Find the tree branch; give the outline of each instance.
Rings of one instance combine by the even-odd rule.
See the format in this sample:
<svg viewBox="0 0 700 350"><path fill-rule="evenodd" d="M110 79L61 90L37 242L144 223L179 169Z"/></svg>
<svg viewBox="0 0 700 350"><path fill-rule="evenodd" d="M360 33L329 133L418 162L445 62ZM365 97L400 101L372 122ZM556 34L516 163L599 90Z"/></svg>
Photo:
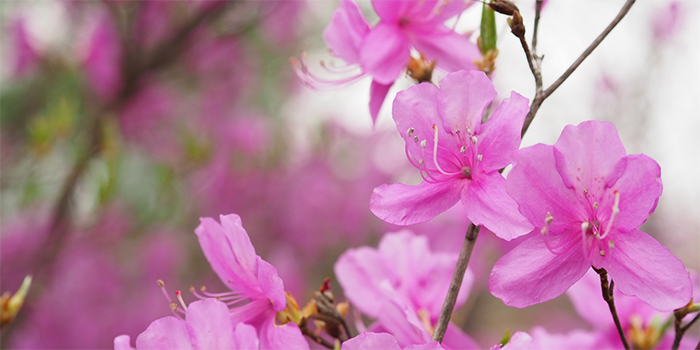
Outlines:
<svg viewBox="0 0 700 350"><path fill-rule="evenodd" d="M685 325L681 327L682 319L685 315L680 316L674 312L675 320L675 336L673 345L671 350L677 350L684 335L687 330L696 322L700 319L700 312L689 322ZM700 346L700 342L698 345Z"/></svg>
<svg viewBox="0 0 700 350"><path fill-rule="evenodd" d="M607 302L618 332L625 349L627 350L631 350L631 349L627 341L618 316L614 302L613 291L614 285L614 281L608 282L608 277L607 272L604 268L598 269L592 268L600 275L602 294L605 301Z"/></svg>
<svg viewBox="0 0 700 350"><path fill-rule="evenodd" d="M432 336L432 341L442 342L445 333L450 320L463 279L481 226L476 226L472 223L470 223L461 249L455 269L439 318Z"/></svg>

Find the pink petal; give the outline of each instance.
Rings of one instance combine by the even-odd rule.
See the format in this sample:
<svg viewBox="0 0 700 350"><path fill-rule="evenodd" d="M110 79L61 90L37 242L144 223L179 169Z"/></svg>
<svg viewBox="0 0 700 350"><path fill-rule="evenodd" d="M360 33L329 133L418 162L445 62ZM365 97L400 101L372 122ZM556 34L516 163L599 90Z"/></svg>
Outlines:
<svg viewBox="0 0 700 350"><path fill-rule="evenodd" d="M392 84L406 67L410 59L410 47L405 35L398 26L381 22L375 26L367 36L361 50L360 55L363 69L374 78L374 80L381 84Z"/></svg>
<svg viewBox="0 0 700 350"><path fill-rule="evenodd" d="M276 268L258 256L257 255L258 267L258 272L257 279L260 287L267 298L269 298L273 305L273 308L277 311L283 311L286 307L286 296L284 290L283 280L278 275Z"/></svg>
<svg viewBox="0 0 700 350"><path fill-rule="evenodd" d="M521 308L553 299L563 293L584 275L590 264L588 260L582 253L579 244L574 244L557 256L547 248L543 235L537 233L516 247L504 256L495 264L489 279L489 289L493 295L502 300L506 305Z"/></svg>
<svg viewBox="0 0 700 350"><path fill-rule="evenodd" d="M370 31L370 27L357 5L352 0L343 0L340 6L334 13L330 21L323 34L324 39L334 54L351 64L360 64L360 50L365 38Z"/></svg>
<svg viewBox="0 0 700 350"><path fill-rule="evenodd" d="M521 131L525 116L529 111L529 100L516 92L512 92L511 97L505 99L487 122L482 125L480 135L477 136L479 153L483 154L483 159L479 164L482 171L487 172L504 168L512 162L514 156L520 145L521 137Z"/></svg>
<svg viewBox="0 0 700 350"><path fill-rule="evenodd" d="M442 344L445 349L455 349L474 350L483 349L472 338L465 333L458 327L454 323L450 322L445 333ZM428 349L433 349L431 348L425 348Z"/></svg>
<svg viewBox="0 0 700 350"><path fill-rule="evenodd" d="M627 165L625 171L618 181L613 185L613 190L619 191L620 199L619 206L620 212L615 222L617 229L622 232L628 232L636 229L643 224L654 209L663 189L660 170L658 163L646 155L631 155L627 157Z"/></svg>
<svg viewBox="0 0 700 350"><path fill-rule="evenodd" d="M566 187L560 175L556 170L552 146L539 144L522 149L518 152L516 162L508 177L506 186L508 194L518 203L519 210L535 227L544 227L548 212L554 218L548 228L548 233L557 234L565 232L572 226L580 226L580 223L587 220L587 213L582 209L587 204L571 189Z"/></svg>
<svg viewBox="0 0 700 350"><path fill-rule="evenodd" d="M414 27L410 27L412 43L418 51L425 55L428 60L435 61L437 67L448 72L455 72L459 70L475 70L476 68L474 61L482 58L481 54L476 45L469 41L468 37L456 33L442 24L436 26L432 26L428 28L423 28L426 26Z"/></svg>
<svg viewBox="0 0 700 350"><path fill-rule="evenodd" d="M461 198L467 213L468 218L476 225L483 225L497 236L505 240L510 240L528 233L534 228L518 211L518 204L506 193L506 180L499 172L494 172L489 174L479 174L479 178L469 182L469 184L462 192Z"/></svg>
<svg viewBox="0 0 700 350"><path fill-rule="evenodd" d="M502 347L499 346L497 349L510 350L529 350L533 349L532 344L533 339L529 334L524 332L518 331L512 336L507 344Z"/></svg>
<svg viewBox="0 0 700 350"><path fill-rule="evenodd" d="M393 281L398 279L395 273L386 262L383 256L381 256L377 250L366 247L361 247L356 249L351 249L342 254L339 258L334 267L335 275L343 289L345 295L351 303L365 314L372 317L376 318L383 303L384 294L379 287L380 283L386 279Z"/></svg>
<svg viewBox="0 0 700 350"><path fill-rule="evenodd" d="M478 133L481 127L481 121L483 113L486 107L497 95L492 83L484 73L480 71L460 71L445 76L440 82L440 89L437 95L438 103L438 110L443 122L444 129L452 131L460 128L463 133L465 128L469 128L473 133Z"/></svg>
<svg viewBox="0 0 700 350"><path fill-rule="evenodd" d="M229 243L230 249L232 250L238 264L248 271L254 271L257 263L256 258L256 253L254 248L245 229L243 228L241 218L236 214L230 214L228 215L220 215L221 226L223 227L223 231Z"/></svg>
<svg viewBox="0 0 700 350"><path fill-rule="evenodd" d="M385 289L386 297L379 314L378 321L389 333L395 336L400 346L406 346L414 344L423 344L430 341L430 335L414 310L393 295L391 290Z"/></svg>
<svg viewBox="0 0 700 350"><path fill-rule="evenodd" d="M424 182L415 186L400 184L382 185L374 189L370 202L370 210L379 218L389 223L397 225L410 225L427 221L453 206L459 199L462 185L460 181L432 183Z"/></svg>
<svg viewBox="0 0 700 350"><path fill-rule="evenodd" d="M160 349L164 350L181 349L194 349L190 341L190 337L188 333L186 322L172 316L168 316L157 320L151 323L147 329L137 337L135 344L137 349L152 349L156 350Z"/></svg>
<svg viewBox="0 0 700 350"><path fill-rule="evenodd" d="M620 140L614 125L606 122L592 121L582 122L578 126L566 125L554 147L554 156L556 160L556 167L567 187L575 189L579 194L586 190L592 198L601 198L604 190L615 182L622 174L624 170L624 164L618 162L626 156L626 152Z"/></svg>
<svg viewBox="0 0 700 350"><path fill-rule="evenodd" d="M229 314L229 309L224 303L215 299L206 299L191 303L188 307L186 315L187 330L190 336L190 340L193 348L201 350L214 349L233 349L235 345L233 335L233 328Z"/></svg>
<svg viewBox="0 0 700 350"><path fill-rule="evenodd" d="M370 89L370 100L369 107L372 120L375 125L380 110L383 103L392 84L381 84L373 80Z"/></svg>
<svg viewBox="0 0 700 350"><path fill-rule="evenodd" d="M425 344L417 345L410 345L404 348L403 350L442 350L446 349L438 342L436 341L432 341ZM460 348L461 349L469 349L469 347L467 347L462 344L461 343ZM472 348L475 349L479 349L477 346L476 348Z"/></svg>
<svg viewBox="0 0 700 350"><path fill-rule="evenodd" d="M401 350L397 342L395 337L387 333L379 333L365 332L357 336L342 343L341 350L374 350L378 349L391 350Z"/></svg>
<svg viewBox="0 0 700 350"><path fill-rule="evenodd" d="M536 326L531 331L532 338L531 349L562 349L571 348L575 343L575 348L578 350L584 350L588 349L593 350L597 350L601 348L597 344L601 336L599 333L589 332L579 330L575 330L565 334L550 334L543 327ZM607 317L610 318L609 314Z"/></svg>
<svg viewBox="0 0 700 350"><path fill-rule="evenodd" d="M409 2L414 0L372 0L372 5L375 11L379 17L382 21L393 22L397 21L405 12L406 8L410 6Z"/></svg>
<svg viewBox="0 0 700 350"><path fill-rule="evenodd" d="M600 277L593 269L589 269L581 279L577 282L566 292L574 307L577 313L590 324L598 329L605 330L611 327L615 327L613 320L610 316L609 307L602 297L593 298L592 296L598 295L601 291ZM618 315L620 315L619 304L620 301L616 294L615 299ZM624 321L626 315L622 315L620 320Z"/></svg>
<svg viewBox="0 0 700 350"><path fill-rule="evenodd" d="M134 350L134 349L130 344L130 336L126 335L121 335L114 338L114 350Z"/></svg>
<svg viewBox="0 0 700 350"><path fill-rule="evenodd" d="M594 264L599 268L605 268L619 291L630 296L635 296L660 311L670 311L685 305L690 301L692 294L690 279L683 263L666 248L649 235L639 230L634 230L628 233L618 233L614 239L614 248L608 250L608 254L599 260L599 264Z"/></svg>
<svg viewBox="0 0 700 350"><path fill-rule="evenodd" d="M241 350L250 349L259 349L259 342L257 332L253 326L243 323L238 323L235 327L234 333L235 349Z"/></svg>
<svg viewBox="0 0 700 350"><path fill-rule="evenodd" d="M276 325L273 316L263 323L260 332L260 350L274 350L278 349L299 350L309 350L309 345L296 324L291 322L284 325Z"/></svg>

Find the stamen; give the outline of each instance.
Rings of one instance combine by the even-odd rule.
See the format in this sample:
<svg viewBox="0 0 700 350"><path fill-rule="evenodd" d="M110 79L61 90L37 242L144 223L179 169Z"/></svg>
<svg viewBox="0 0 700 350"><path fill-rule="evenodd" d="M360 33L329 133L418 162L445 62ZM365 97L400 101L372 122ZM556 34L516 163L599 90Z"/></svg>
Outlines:
<svg viewBox="0 0 700 350"><path fill-rule="evenodd" d="M598 202L594 202L593 207L594 210L597 210L599 206L599 203Z"/></svg>
<svg viewBox="0 0 700 350"><path fill-rule="evenodd" d="M590 251L586 251L588 250L588 246L586 238L586 234L590 226L589 222L583 222L581 225L581 234L582 248L582 252L586 258L590 260Z"/></svg>
<svg viewBox="0 0 700 350"><path fill-rule="evenodd" d="M426 148L427 144L427 139L425 139L421 141L420 145L422 148ZM437 146L437 143L436 144Z"/></svg>
<svg viewBox="0 0 700 350"><path fill-rule="evenodd" d="M483 154L478 154L477 156L477 160L480 161L482 161L483 157Z"/></svg>
<svg viewBox="0 0 700 350"><path fill-rule="evenodd" d="M468 127L467 126L466 130L465 130L468 135L472 135L471 129Z"/></svg>
<svg viewBox="0 0 700 350"><path fill-rule="evenodd" d="M605 251L604 250L600 250L600 255L601 257L605 257Z"/></svg>
<svg viewBox="0 0 700 350"><path fill-rule="evenodd" d="M417 143L419 142L419 137L418 136L414 136L414 142Z"/></svg>
<svg viewBox="0 0 700 350"><path fill-rule="evenodd" d="M618 189L614 191L615 199L614 204L612 208L612 214L608 222L606 229L603 234L598 237L598 239L602 239L606 237L610 232L612 228L613 223L617 216L620 212L619 207L619 202L620 198Z"/></svg>
<svg viewBox="0 0 700 350"><path fill-rule="evenodd" d="M465 153L466 153L467 148L466 146L462 146L460 149L460 153L464 154Z"/></svg>
<svg viewBox="0 0 700 350"><path fill-rule="evenodd" d="M362 71L349 77L343 78L336 80L330 80L322 78L310 72L307 64L305 60L306 56L306 52L302 52L298 60L295 58L290 58L290 62L296 74L305 85L315 90L326 89L336 87L340 87L349 83L353 82L367 75ZM327 71L337 73L327 68L326 68ZM325 67L325 64L321 63L321 65ZM362 68L358 66L354 68ZM349 73L350 69L347 70Z"/></svg>
<svg viewBox="0 0 700 350"><path fill-rule="evenodd" d="M437 170L441 173L448 176L452 176L460 174L460 172L453 173L449 173L442 170L438 162L437 163L438 135L438 130L437 126L433 123L434 135L434 139L433 158L434 164Z"/></svg>
<svg viewBox="0 0 700 350"><path fill-rule="evenodd" d="M588 195L589 192L588 189L584 189L583 191L584 195Z"/></svg>
<svg viewBox="0 0 700 350"><path fill-rule="evenodd" d="M473 145L476 145L477 141L477 138L476 137L472 135L470 138Z"/></svg>
<svg viewBox="0 0 700 350"><path fill-rule="evenodd" d="M545 221L546 225L550 225L552 222L554 218L553 217L550 212L547 212Z"/></svg>
<svg viewBox="0 0 700 350"><path fill-rule="evenodd" d="M608 243L609 250L610 249L614 249L614 244L613 240L609 240Z"/></svg>
<svg viewBox="0 0 700 350"><path fill-rule="evenodd" d="M187 311L187 307L182 297L181 292L180 290L177 290L176 293L177 298L181 305L184 310Z"/></svg>
<svg viewBox="0 0 700 350"><path fill-rule="evenodd" d="M163 294L168 302L169 306L173 312L174 316L178 317L178 318L182 319L182 317L185 313L181 310L179 310L178 305L178 304L173 301L170 297L165 289L165 285L163 281L159 279L157 282L158 286L160 287Z"/></svg>
<svg viewBox="0 0 700 350"><path fill-rule="evenodd" d="M407 135L409 138L412 137L415 130L412 126L411 128L408 129L407 134Z"/></svg>

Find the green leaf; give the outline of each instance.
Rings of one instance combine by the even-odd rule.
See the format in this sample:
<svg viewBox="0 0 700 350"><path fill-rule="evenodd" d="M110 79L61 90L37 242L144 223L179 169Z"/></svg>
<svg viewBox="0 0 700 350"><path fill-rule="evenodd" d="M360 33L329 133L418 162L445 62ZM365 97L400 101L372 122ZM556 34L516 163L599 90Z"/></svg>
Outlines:
<svg viewBox="0 0 700 350"><path fill-rule="evenodd" d="M490 50L495 50L496 48L497 36L495 18L495 12L489 8L489 6L485 3L483 4L482 13L480 31L480 48L482 55L486 55Z"/></svg>

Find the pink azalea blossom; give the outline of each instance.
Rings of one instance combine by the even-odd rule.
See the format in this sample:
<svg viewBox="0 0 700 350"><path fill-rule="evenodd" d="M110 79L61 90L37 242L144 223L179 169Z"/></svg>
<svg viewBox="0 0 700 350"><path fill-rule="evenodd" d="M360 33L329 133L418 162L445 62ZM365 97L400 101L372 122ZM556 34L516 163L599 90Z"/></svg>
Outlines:
<svg viewBox="0 0 700 350"><path fill-rule="evenodd" d="M647 348L656 342L655 349L670 349L674 339L673 327L669 328L665 334L660 334L660 330L669 318L673 316L672 311L660 312L638 298L619 293L615 286L614 294L616 310L623 330L632 348ZM601 298L590 298L601 291L600 279L597 273L591 269L565 293L571 300L577 313L597 330L600 335L596 340L593 349L624 349L623 345L606 302ZM680 349L694 349L699 340L687 332L680 345ZM700 291L693 289L693 300L700 300ZM694 287L698 286L697 274L691 273Z"/></svg>
<svg viewBox="0 0 700 350"><path fill-rule="evenodd" d="M37 50L32 44L31 38L27 30L25 19L21 17L17 17L10 21L10 27L8 31L11 37L12 43L12 53L10 61L12 62L13 73L16 77L20 77L33 70L33 68L37 66L41 58Z"/></svg>
<svg viewBox="0 0 700 350"><path fill-rule="evenodd" d="M506 180L498 171L511 163L511 159L519 147L521 126L529 109L527 99L515 92L505 99L487 122L481 123L482 115L486 107L497 95L490 81L482 71L461 71L449 74L440 82L440 89L426 83L417 85L399 93L394 101L393 116L399 131L405 140L407 158L419 170L424 181L416 186L400 184L383 185L375 189L370 201L370 210L383 221L399 225L410 225L427 221L450 208L461 200L467 212L466 216L476 225L483 225L499 237L508 241L531 231L532 227L517 211L517 205L506 192Z"/></svg>
<svg viewBox="0 0 700 350"><path fill-rule="evenodd" d="M590 350L605 349L605 347L595 347L596 341L599 337L598 333L579 330L572 331L565 334L550 334L544 328L537 326L532 329L531 334L519 331L514 334L506 345L502 346L498 344L492 347L491 350L539 350L562 349Z"/></svg>
<svg viewBox="0 0 700 350"><path fill-rule="evenodd" d="M608 122L588 121L575 126L566 126L555 146L540 144L522 149L508 178L507 190L519 205L519 211L543 234L535 234L500 259L495 265L490 277L489 288L493 295L503 300L506 305L523 307L549 300L563 293L584 275L591 266L605 269L619 292L639 298L658 310L669 311L686 305L691 297L691 284L683 263L661 244L638 228L654 210L662 190L659 165L646 155L627 155L614 126Z"/></svg>
<svg viewBox="0 0 700 350"><path fill-rule="evenodd" d="M357 336L343 343L340 350L375 350L379 349L388 350L445 350L437 341L433 341L420 345L410 345L406 347L400 347L395 337L391 334L383 333L363 332Z"/></svg>
<svg viewBox="0 0 700 350"><path fill-rule="evenodd" d="M258 329L261 347L265 349L285 348L290 349L308 349L308 345L296 324L275 325L275 315L286 308L286 297L282 280L278 276L276 269L257 255L247 233L243 227L239 216L234 214L220 216L221 224L210 218L202 218L201 223L195 230L204 254L223 283L230 288L233 292L212 294L203 291L204 296L197 294L200 298L217 297L231 307L229 316L233 325L243 322L250 324Z"/></svg>
<svg viewBox="0 0 700 350"><path fill-rule="evenodd" d="M384 331L393 335L401 346L424 344L430 340L432 329L437 322L457 258L457 254L430 251L426 237L418 236L407 230L401 232L386 234L382 239L377 249L362 247L346 251L338 260L334 268L337 278L350 302L365 314L379 320L372 327L372 331ZM442 345L448 348L479 348L475 342L451 323ZM468 269L455 306L460 307L466 300L473 281L473 273Z"/></svg>
<svg viewBox="0 0 700 350"><path fill-rule="evenodd" d="M96 95L101 98L108 100L114 98L122 87L121 74L121 61L122 51L118 29L109 14L105 13L100 13L95 21L93 29L88 41L83 63L88 83Z"/></svg>
<svg viewBox="0 0 700 350"><path fill-rule="evenodd" d="M143 350L202 349L217 349L246 350L259 348L259 341L254 328L248 324L242 323L234 324L229 316L228 306L215 298L192 302L186 310L186 319L182 319L170 316L156 320L142 333L136 338L136 349ZM130 345L130 339L128 335L122 335L115 338L114 345L115 350L125 350L132 349Z"/></svg>
<svg viewBox="0 0 700 350"><path fill-rule="evenodd" d="M436 66L449 72L464 69L476 69L474 61L481 58L478 48L468 40L467 36L459 34L444 24L446 20L459 14L473 3L469 1L431 0L403 0L395 1L373 0L372 5L381 20L372 28L362 14L356 3L350 0L342 0L341 4L334 14L324 33L324 38L333 54L349 64L360 68L360 74L336 81L330 81L311 75L304 62L293 61L298 74L306 84L312 87L341 84L356 80L369 74L373 79L370 91L370 112L372 119L376 121L379 110L391 86L406 68L411 58L411 49L414 48L428 60L436 62Z"/></svg>

